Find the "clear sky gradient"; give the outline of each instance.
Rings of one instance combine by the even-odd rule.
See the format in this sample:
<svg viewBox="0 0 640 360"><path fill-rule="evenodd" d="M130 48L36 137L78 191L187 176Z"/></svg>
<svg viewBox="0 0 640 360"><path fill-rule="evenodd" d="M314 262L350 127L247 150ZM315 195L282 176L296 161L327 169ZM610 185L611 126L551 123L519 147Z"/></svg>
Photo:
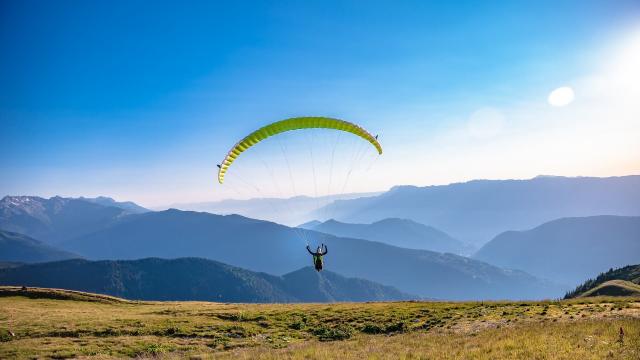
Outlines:
<svg viewBox="0 0 640 360"><path fill-rule="evenodd" d="M235 197L215 182L216 164L239 138L266 123L288 117L307 115L332 116L356 122L380 135L386 153L376 165L381 171L350 191L375 191L401 184L430 185L484 178L528 178L539 174L601 176L640 174L640 5L639 1L223 1L184 2L100 1L2 1L0 5L0 195L83 196L105 195L149 206ZM575 91L575 101L561 108L546 102L551 90L567 85Z"/></svg>

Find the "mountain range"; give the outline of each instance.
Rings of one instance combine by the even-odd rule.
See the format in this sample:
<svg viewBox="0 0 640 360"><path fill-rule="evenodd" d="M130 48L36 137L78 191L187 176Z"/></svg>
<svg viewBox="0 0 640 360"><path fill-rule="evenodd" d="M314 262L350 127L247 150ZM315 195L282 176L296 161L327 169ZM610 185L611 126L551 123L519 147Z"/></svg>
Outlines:
<svg viewBox="0 0 640 360"><path fill-rule="evenodd" d="M142 213L145 209L133 203L127 202L121 203L109 198L102 197L96 198L65 198L57 196L47 199L35 196L5 196L0 202L0 229L12 231L30 236L44 242L55 244L64 240L84 235L105 227L116 222L127 215Z"/></svg>
<svg viewBox="0 0 640 360"><path fill-rule="evenodd" d="M640 263L640 217L606 216L596 216L592 217L567 218L551 221L526 231L510 231L502 233L484 246L473 257L503 267L519 269L539 277L549 279L564 285L567 289L572 288L585 279L595 276L603 269Z"/></svg>
<svg viewBox="0 0 640 360"><path fill-rule="evenodd" d="M138 259L148 257L174 258L200 256L248 269L276 274L284 274L311 264L311 258L304 248L307 242L314 245L324 242L330 247L331 255L326 258L328 268L346 276L357 277L395 286L404 292L432 298L452 298L459 299L482 298L544 297L558 295L562 291L519 271L506 271L491 265L459 256L419 250L405 249L365 240L336 237L326 234L233 215L226 216L175 210L132 214L120 208L77 199L55 197L48 199L24 196L3 198L3 226L13 229L18 228L27 234L42 234L49 244L89 259Z"/></svg>
<svg viewBox="0 0 640 360"><path fill-rule="evenodd" d="M0 262L23 262L27 263L36 262L44 262L68 259L80 257L75 254L58 249L22 234L0 230Z"/></svg>
<svg viewBox="0 0 640 360"><path fill-rule="evenodd" d="M190 300L229 302L314 302L403 300L414 298L393 288L362 279L346 278L331 272L318 273L309 266L279 277L263 273L252 272L215 261L197 258L183 258L171 260L148 258L134 261L90 261L77 259L4 268L0 268L0 284L20 286L60 288L104 294L135 300L158 300L167 301Z"/></svg>
<svg viewBox="0 0 640 360"><path fill-rule="evenodd" d="M561 218L605 215L640 216L640 175L601 178L585 177L564 177L542 176L527 180L475 180L463 183L425 187L399 186L379 195L348 200L338 200L315 212L312 218L323 220L326 213L338 221L356 223L370 223L388 218L399 218L408 219L435 227L462 241L480 246L504 231L529 229L546 222Z"/></svg>
<svg viewBox="0 0 640 360"><path fill-rule="evenodd" d="M438 229L409 220L403 219L390 218L378 221L371 224L353 224L340 222L332 219L324 222L307 223L298 227L301 227L337 236L364 239L376 241L400 247L414 249L419 249L460 254L467 253L468 247L464 244Z"/></svg>
<svg viewBox="0 0 640 360"><path fill-rule="evenodd" d="M256 272L264 272L281 276L311 264L311 258L304 248L325 243L330 248L325 260L327 269L348 277L356 277L395 287L400 291L423 297L445 299L513 299L557 297L583 279L595 276L600 269L638 263L638 233L632 216L587 216L553 219L548 223L532 221L557 214L590 213L617 214L638 212L638 175L615 178L575 178L541 177L530 180L480 181L424 188L397 187L386 193L358 199L336 201L331 213L367 218L387 214L409 214L402 219L389 217L355 223L335 220L309 223L295 228L236 215L219 215L174 209L154 212L128 202L120 202L107 198L44 198L29 196L8 196L0 200L0 229L14 233L12 242L5 242L1 250L16 246L15 239L22 238L23 249L50 252L95 260L132 260L150 257L173 258L198 256ZM476 231L484 236L496 230L498 235L471 258L457 255L461 237ZM12 256L0 260L8 263L53 260L46 256L28 258L22 253L23 258Z"/></svg>
<svg viewBox="0 0 640 360"><path fill-rule="evenodd" d="M452 254L445 254L423 250L406 249L368 240L338 237L313 231L289 227L269 222L232 215L225 216L172 209L129 216L124 220L102 230L61 243L65 249L79 254L89 259L137 259L147 257L173 258L197 256L212 259L251 270L279 274L287 273L311 263L311 257L305 249L306 244L318 245L325 242L330 253L325 257L327 268L345 276L362 278L397 287L401 291L425 297L455 299L537 298L561 295L562 290L521 271L507 270L476 260Z"/></svg>

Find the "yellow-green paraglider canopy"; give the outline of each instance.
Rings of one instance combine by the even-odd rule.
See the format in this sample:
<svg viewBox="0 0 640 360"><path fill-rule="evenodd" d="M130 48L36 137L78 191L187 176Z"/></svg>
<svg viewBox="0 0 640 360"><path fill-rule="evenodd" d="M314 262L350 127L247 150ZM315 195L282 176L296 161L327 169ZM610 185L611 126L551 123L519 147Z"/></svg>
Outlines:
<svg viewBox="0 0 640 360"><path fill-rule="evenodd" d="M272 136L285 132L294 130L320 128L337 130L351 133L364 139L370 143L375 147L379 154L382 154L382 148L377 139L364 129L356 124L342 120L325 117L296 117L275 122L265 126L253 132L245 137L232 147L219 166L218 180L221 185L224 181L225 175L228 169L241 153L256 144Z"/></svg>

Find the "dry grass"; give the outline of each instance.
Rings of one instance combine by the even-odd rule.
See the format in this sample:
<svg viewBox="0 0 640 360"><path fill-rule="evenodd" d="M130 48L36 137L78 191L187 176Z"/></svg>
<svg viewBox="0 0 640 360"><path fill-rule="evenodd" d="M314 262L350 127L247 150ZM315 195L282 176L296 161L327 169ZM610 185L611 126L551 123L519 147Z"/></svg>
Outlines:
<svg viewBox="0 0 640 360"><path fill-rule="evenodd" d="M473 359L538 358L600 358L638 359L640 344L640 300L631 298L600 298L535 302L415 302L315 304L227 304L196 302L156 302L84 301L76 293L72 300L66 300L9 296L0 297L0 358L141 357L193 358L210 357L235 358L374 358L469 358ZM626 333L623 343L618 343L618 329L622 326Z"/></svg>
<svg viewBox="0 0 640 360"><path fill-rule="evenodd" d="M587 297L597 295L602 295L606 294L611 295L617 295L640 296L640 285L634 283L629 281L621 280L609 280L587 291L578 297Z"/></svg>
<svg viewBox="0 0 640 360"><path fill-rule="evenodd" d="M331 343L309 342L278 350L263 348L244 349L223 354L222 359L465 359L640 359L640 320L622 320L587 321L555 323L551 324L531 323L505 328L494 328L472 333L459 333L447 331L418 332L393 336L362 336L352 340ZM625 342L618 342L620 326L625 330Z"/></svg>

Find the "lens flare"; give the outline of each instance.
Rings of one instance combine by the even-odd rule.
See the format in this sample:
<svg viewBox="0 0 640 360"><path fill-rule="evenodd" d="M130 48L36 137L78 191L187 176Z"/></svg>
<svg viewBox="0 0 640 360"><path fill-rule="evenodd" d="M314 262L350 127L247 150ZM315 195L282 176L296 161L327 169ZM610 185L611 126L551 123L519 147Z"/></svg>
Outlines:
<svg viewBox="0 0 640 360"><path fill-rule="evenodd" d="M562 107L567 105L573 102L575 97L574 90L570 87L565 87L560 87L554 90L549 94L548 99L548 103L553 106L558 107Z"/></svg>

